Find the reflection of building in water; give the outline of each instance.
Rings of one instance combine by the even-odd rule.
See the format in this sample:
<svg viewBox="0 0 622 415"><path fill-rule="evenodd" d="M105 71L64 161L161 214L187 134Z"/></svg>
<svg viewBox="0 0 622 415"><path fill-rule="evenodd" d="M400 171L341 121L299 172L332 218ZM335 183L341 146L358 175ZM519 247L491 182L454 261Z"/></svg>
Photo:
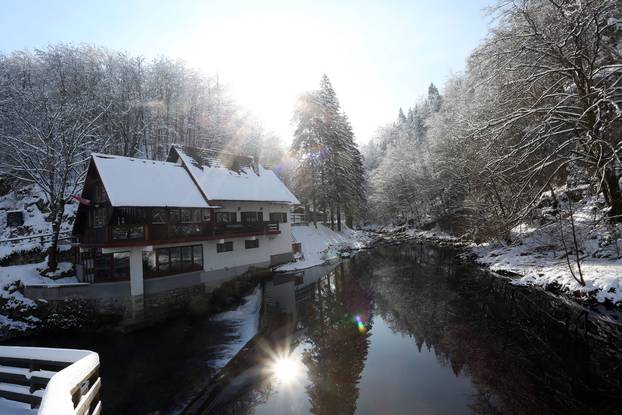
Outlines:
<svg viewBox="0 0 622 415"><path fill-rule="evenodd" d="M335 263L329 265L319 266L306 269L302 271L291 273L275 274L271 280L266 282L264 286L264 313L272 313L276 312L285 314L290 322L297 326L300 304L311 299L317 282L321 280L337 266Z"/></svg>

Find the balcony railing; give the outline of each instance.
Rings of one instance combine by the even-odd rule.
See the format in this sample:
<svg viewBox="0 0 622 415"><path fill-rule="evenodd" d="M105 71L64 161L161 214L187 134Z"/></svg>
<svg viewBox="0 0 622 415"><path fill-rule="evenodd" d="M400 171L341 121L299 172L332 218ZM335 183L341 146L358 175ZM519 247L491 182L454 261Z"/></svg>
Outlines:
<svg viewBox="0 0 622 415"><path fill-rule="evenodd" d="M239 222L233 223L204 223L153 224L133 225L111 225L103 228L93 229L87 229L85 233L79 236L80 244L115 244L120 245L125 243L144 242L193 241L207 239L214 239L244 235L276 234L280 232L279 223L270 221L262 221L264 222L246 223Z"/></svg>
<svg viewBox="0 0 622 415"><path fill-rule="evenodd" d="M0 397L12 401L21 402L28 405L32 408L39 408L36 413L43 415L67 415L86 414L99 415L102 411L100 397L101 380L99 376L99 359L98 354L90 351L82 350L24 347L0 346ZM0 402L0 414L4 410Z"/></svg>

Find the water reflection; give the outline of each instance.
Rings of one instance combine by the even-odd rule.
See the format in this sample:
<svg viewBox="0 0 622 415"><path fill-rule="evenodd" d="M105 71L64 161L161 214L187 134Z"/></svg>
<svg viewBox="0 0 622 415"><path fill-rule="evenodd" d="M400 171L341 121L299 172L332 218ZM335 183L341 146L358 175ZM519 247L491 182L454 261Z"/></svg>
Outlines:
<svg viewBox="0 0 622 415"><path fill-rule="evenodd" d="M372 413L477 413L481 414L574 413L616 413L622 402L620 369L622 361L621 332L619 325L606 323L585 310L542 292L514 287L499 279L457 262L452 249L416 245L376 250L363 254L329 271L316 269L299 275L279 275L265 285L264 325L281 315L288 322L286 346L291 352L278 372L289 373L288 367L296 367L296 382L287 382L279 376L262 376L231 393L226 384L212 413L245 413L268 414L292 413L335 414Z"/></svg>
<svg viewBox="0 0 622 415"><path fill-rule="evenodd" d="M269 363L269 371L276 379L278 381L286 385L291 385L302 376L303 369L298 360L290 355L281 355L283 356L278 356L273 361Z"/></svg>

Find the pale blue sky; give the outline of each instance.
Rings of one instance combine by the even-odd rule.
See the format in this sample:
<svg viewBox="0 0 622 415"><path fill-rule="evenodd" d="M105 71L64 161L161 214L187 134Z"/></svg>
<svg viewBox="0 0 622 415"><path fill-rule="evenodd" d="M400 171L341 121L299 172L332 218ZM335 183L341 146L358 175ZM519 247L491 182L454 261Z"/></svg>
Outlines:
<svg viewBox="0 0 622 415"><path fill-rule="evenodd" d="M251 110L265 126L281 135L286 143L291 139L290 119L296 95L316 87L323 72L328 73L344 109L350 117L359 143L367 142L378 126L394 120L399 107L411 107L418 97L425 94L430 81L441 87L451 72L462 71L467 54L485 37L489 20L481 9L492 4L494 0L326 1L210 1L188 0L166 1L133 1L127 0L87 1L0 0L0 51L6 53L18 49L42 48L53 42L89 43L151 57L161 54L181 59L209 74L218 73L239 104Z"/></svg>

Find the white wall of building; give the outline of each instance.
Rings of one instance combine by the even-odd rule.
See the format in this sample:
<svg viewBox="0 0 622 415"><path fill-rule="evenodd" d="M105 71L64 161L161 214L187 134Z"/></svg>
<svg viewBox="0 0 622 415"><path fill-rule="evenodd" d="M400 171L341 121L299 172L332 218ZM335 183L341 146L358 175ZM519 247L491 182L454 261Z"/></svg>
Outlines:
<svg viewBox="0 0 622 415"><path fill-rule="evenodd" d="M222 240L203 241L204 253L204 271L210 271L239 266L267 263L272 255L283 254L291 251L291 230L289 220L289 205L283 204L244 202L223 202L216 211L237 212L237 221L241 221L241 212L263 212L263 220L268 222L270 213L275 212L288 213L288 222L279 224L280 235L263 235L254 237L259 241L259 248L245 249L245 240L253 237L237 238L222 238L224 242L233 242L233 251L218 253L216 245Z"/></svg>
<svg viewBox="0 0 622 415"><path fill-rule="evenodd" d="M241 212L263 212L263 220L268 222L270 212L288 213L288 223L279 223L280 234L272 235L262 235L251 237L234 237L198 242L189 242L163 245L128 248L106 248L101 251L105 253L131 251L131 257L130 269L131 275L132 295L142 295L143 289L142 251L151 251L158 248L199 245L203 245L203 263L204 271L214 271L252 265L265 266L270 264L271 256L291 252L292 246L289 204L279 204L243 202L226 202L221 205L220 211L237 212L237 221L241 221ZM233 251L217 253L217 245L222 242L233 242ZM245 249L245 240L258 239L259 248Z"/></svg>

